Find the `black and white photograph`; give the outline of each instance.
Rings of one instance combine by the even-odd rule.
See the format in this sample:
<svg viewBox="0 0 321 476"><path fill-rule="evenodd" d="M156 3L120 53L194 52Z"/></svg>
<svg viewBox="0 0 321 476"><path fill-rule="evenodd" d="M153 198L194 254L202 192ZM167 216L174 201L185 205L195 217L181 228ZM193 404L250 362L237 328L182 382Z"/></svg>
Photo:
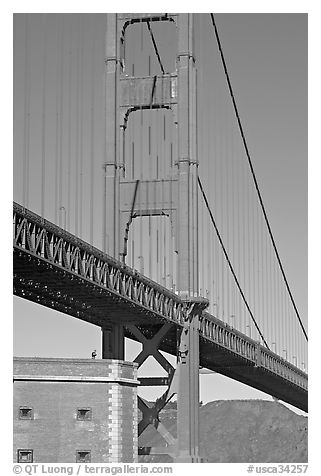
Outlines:
<svg viewBox="0 0 321 476"><path fill-rule="evenodd" d="M10 211L13 205L13 345L11 355L13 378L13 439L11 463L15 474L70 474L139 472L182 474L193 471L191 464L200 463L206 474L307 473L308 462L308 11L216 11L208 13L104 13L117 5L107 4L97 11L17 11L11 13L12 29L13 190Z"/></svg>

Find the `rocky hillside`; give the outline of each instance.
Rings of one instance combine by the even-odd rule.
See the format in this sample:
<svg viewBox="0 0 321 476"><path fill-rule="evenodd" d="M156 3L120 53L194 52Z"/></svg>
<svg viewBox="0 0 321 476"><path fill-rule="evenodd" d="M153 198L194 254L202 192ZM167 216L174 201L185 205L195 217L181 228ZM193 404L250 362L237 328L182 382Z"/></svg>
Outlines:
<svg viewBox="0 0 321 476"><path fill-rule="evenodd" d="M280 403L260 400L251 400L229 401L214 401L202 406L200 413L200 435L202 456L209 462L231 463L246 462L302 463L307 462L308 455L307 450L308 418L296 414ZM154 446L158 447L165 446L165 442L156 430L149 426L141 436L139 440L139 446ZM171 433L176 437L176 403L171 403L161 413L160 420ZM159 462L172 461L170 457L162 455L140 457L141 461Z"/></svg>

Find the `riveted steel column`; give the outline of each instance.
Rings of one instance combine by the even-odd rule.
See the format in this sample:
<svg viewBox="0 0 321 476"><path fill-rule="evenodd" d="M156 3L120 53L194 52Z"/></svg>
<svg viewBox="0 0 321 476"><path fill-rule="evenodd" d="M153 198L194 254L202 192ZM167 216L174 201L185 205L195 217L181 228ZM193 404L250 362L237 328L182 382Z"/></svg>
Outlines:
<svg viewBox="0 0 321 476"><path fill-rule="evenodd" d="M117 259L119 258L119 176L120 170L119 143L120 139L119 126L119 97L120 52L117 15L116 13L107 14L107 24L105 48L105 68L106 76L105 87L106 143L106 153L104 165L105 173L104 193L103 242L104 251L111 255Z"/></svg>
<svg viewBox="0 0 321 476"><path fill-rule="evenodd" d="M194 41L194 14L178 14L178 50L177 63L178 85L178 166L178 227L177 231L178 241L178 288L181 298L186 300L188 308L188 317L179 338L178 349L178 391L177 395L178 415L177 425L178 445L177 462L200 462L199 445L199 317L202 311L208 305L207 300L195 297L198 293L198 268L197 207L197 170L198 164L196 146L196 71L193 45Z"/></svg>
<svg viewBox="0 0 321 476"><path fill-rule="evenodd" d="M199 447L199 319L202 312L208 305L208 301L203 298L196 298L187 302L188 308L188 316L183 329L179 338L178 349L178 362L177 366L178 378L177 407L177 445L178 451L175 462L201 462Z"/></svg>
<svg viewBox="0 0 321 476"><path fill-rule="evenodd" d="M193 14L179 13L178 18L178 50L177 63L178 85L178 185L179 194L177 232L178 240L178 289L182 298L198 295L198 261L197 252L198 248L197 237L197 171L196 142L196 79L195 60L193 54Z"/></svg>

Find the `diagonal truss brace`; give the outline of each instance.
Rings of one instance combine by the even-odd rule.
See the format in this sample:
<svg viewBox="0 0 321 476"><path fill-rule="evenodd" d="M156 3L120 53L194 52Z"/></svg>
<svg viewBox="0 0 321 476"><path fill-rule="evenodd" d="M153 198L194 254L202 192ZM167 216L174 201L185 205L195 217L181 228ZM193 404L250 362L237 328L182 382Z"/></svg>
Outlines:
<svg viewBox="0 0 321 476"><path fill-rule="evenodd" d="M142 414L142 419L139 423L138 428L138 435L139 437L150 424L160 433L168 445L175 446L176 440L159 420L159 413L177 392L177 387L174 367L169 362L159 351L159 347L163 338L173 326L171 323L165 323L151 339L147 339L139 329L133 325L126 325L127 328L143 346L142 350L135 359L139 369L149 356L153 356L155 359L167 373L169 377L161 378L144 378L140 379L142 386L149 385L167 385L167 389L156 401L153 406L149 406L142 398L138 397L138 406ZM163 452L168 452L165 447ZM144 447L140 450L144 452Z"/></svg>

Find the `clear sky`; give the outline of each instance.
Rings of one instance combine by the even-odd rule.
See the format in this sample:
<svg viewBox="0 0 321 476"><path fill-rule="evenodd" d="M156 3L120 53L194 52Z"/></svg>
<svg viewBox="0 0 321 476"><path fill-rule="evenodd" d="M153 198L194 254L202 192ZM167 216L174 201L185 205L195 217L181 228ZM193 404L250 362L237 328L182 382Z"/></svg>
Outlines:
<svg viewBox="0 0 321 476"><path fill-rule="evenodd" d="M307 322L307 38L307 14L223 14L217 16L217 22L234 90L261 191L277 244L288 279L303 320ZM27 302L14 297L14 355L70 357L90 357L92 349L100 350L100 330L88 324ZM254 390L216 375L201 376L201 400L206 401L223 398L256 398L263 395ZM134 346L130 344L127 358L133 359L135 351ZM14 182L14 197L21 193ZM207 44L207 48L215 48L214 37L213 44ZM100 61L97 53L94 61ZM97 89L100 83L97 78Z"/></svg>

